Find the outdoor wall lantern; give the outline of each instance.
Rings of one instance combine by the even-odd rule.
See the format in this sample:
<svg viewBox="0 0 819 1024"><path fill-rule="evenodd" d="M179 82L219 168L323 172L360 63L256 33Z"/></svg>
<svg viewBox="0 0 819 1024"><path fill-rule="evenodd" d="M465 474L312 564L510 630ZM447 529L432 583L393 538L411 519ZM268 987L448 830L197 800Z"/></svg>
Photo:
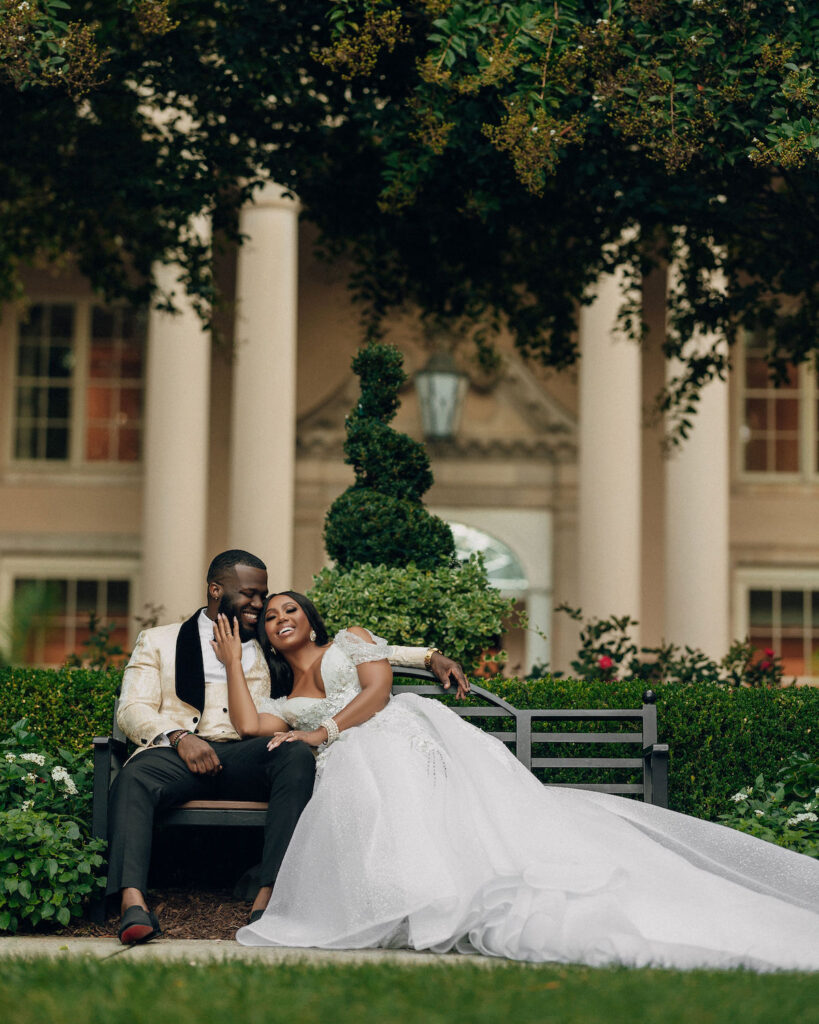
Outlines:
<svg viewBox="0 0 819 1024"><path fill-rule="evenodd" d="M457 368L451 352L446 351L433 354L424 368L416 373L414 379L419 401L422 426L425 437L430 440L452 440L457 430L464 400L468 386L468 377Z"/></svg>

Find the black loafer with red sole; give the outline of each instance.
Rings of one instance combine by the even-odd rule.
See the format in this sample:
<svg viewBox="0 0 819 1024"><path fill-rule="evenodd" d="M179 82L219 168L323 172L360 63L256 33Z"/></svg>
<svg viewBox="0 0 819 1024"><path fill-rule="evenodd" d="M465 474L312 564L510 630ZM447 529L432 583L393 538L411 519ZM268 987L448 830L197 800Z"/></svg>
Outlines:
<svg viewBox="0 0 819 1024"><path fill-rule="evenodd" d="M139 906L130 906L122 916L118 933L119 940L125 945L132 945L146 942L160 935L161 929L157 917L152 913Z"/></svg>

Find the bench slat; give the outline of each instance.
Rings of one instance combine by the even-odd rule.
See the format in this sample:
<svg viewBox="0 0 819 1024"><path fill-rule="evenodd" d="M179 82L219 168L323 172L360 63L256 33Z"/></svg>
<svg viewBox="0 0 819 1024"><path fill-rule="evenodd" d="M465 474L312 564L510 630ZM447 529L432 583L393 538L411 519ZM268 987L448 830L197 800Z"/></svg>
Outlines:
<svg viewBox="0 0 819 1024"><path fill-rule="evenodd" d="M546 720L592 721L625 720L640 721L643 717L643 709L623 709L569 710L559 709L539 710L529 711L533 721Z"/></svg>
<svg viewBox="0 0 819 1024"><path fill-rule="evenodd" d="M640 784L613 783L605 784L596 783L592 784L578 783L544 783L544 785L553 788L569 788L587 790L599 792L606 792L614 794L644 794L644 787Z"/></svg>
<svg viewBox="0 0 819 1024"><path fill-rule="evenodd" d="M532 743L638 743L643 744L643 733L570 733L566 732L552 733L532 732Z"/></svg>
<svg viewBox="0 0 819 1024"><path fill-rule="evenodd" d="M626 758L573 758L532 758L531 762L532 768L642 768L643 764L642 759Z"/></svg>

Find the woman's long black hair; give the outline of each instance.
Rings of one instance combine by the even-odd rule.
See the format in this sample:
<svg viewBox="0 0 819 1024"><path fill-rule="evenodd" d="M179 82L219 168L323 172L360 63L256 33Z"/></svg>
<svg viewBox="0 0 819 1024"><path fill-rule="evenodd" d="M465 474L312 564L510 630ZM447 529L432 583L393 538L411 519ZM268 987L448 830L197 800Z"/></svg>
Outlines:
<svg viewBox="0 0 819 1024"><path fill-rule="evenodd" d="M269 668L271 680L271 698L287 696L291 693L293 684L293 672L285 658L277 654L266 635L265 624L266 609L273 597L287 596L297 603L305 613L311 627L316 633L316 644L323 647L329 640L326 627L315 605L303 594L292 591L284 591L267 596L257 627L257 636Z"/></svg>

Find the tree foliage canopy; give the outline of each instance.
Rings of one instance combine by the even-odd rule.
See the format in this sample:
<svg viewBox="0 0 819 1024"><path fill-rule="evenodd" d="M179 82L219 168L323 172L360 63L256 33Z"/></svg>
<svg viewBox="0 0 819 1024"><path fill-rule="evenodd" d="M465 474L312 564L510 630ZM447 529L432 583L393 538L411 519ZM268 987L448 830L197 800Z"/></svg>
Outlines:
<svg viewBox="0 0 819 1024"><path fill-rule="evenodd" d="M588 297L598 274L625 262L637 275L654 261L673 257L678 263L667 354L682 356L688 371L678 390L683 397L726 365L726 347L695 353L689 341L696 328L716 329L731 343L742 325L768 328L773 374L815 354L819 309L819 96L815 69L819 36L819 2L807 0L771 4L749 0L565 0L513 3L484 0L300 0L96 0L71 4L71 25L86 26L102 63L82 78L90 47L66 53L63 73L15 75L0 31L0 57L6 70L0 92L0 289L10 295L21 262L72 252L95 285L144 299L151 262L159 257L184 263L191 292L207 304L213 297L208 250L187 228L190 215L207 210L222 237L237 238L237 211L267 176L299 193L329 255L348 254L368 333L375 334L389 309L413 301L432 320L472 329L479 346L505 325L523 353L560 368L576 360L576 300ZM59 15L59 0L29 0L39 10ZM20 9L18 0L0 0L3 10ZM80 85L66 88L57 79L73 76ZM636 309L623 312L638 329Z"/></svg>

